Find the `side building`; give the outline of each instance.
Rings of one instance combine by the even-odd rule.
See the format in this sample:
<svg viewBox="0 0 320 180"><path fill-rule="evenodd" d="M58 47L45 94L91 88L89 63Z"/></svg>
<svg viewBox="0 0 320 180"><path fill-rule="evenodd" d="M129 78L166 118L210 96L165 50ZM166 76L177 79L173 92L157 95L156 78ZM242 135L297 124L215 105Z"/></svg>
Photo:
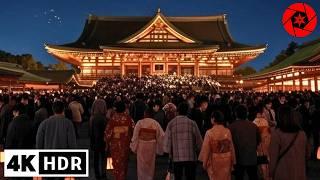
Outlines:
<svg viewBox="0 0 320 180"><path fill-rule="evenodd" d="M17 64L10 63L4 62L0 62L0 90L8 90L9 92L16 91L22 91L35 89L42 90L59 90L65 87L65 85L72 81L73 79L74 70L54 71L45 70L43 71L27 71Z"/></svg>
<svg viewBox="0 0 320 180"><path fill-rule="evenodd" d="M252 88L256 91L266 92L279 91L298 91L305 90L320 91L320 39L318 39L313 41L302 44L296 52L278 64L255 74L244 77L244 86L248 88Z"/></svg>
<svg viewBox="0 0 320 180"><path fill-rule="evenodd" d="M150 74L155 75L171 74L182 75L189 74L197 76L204 76L211 75L215 76L220 83L227 85L229 81L234 82L233 76L234 70L238 66L255 58L265 51L266 45L251 46L240 43L233 40L229 32L226 19L226 15L210 16L174 17L165 16L159 11L152 17L101 17L90 15L86 21L83 31L79 39L74 42L61 45L46 44L45 47L48 53L60 60L72 64L80 69L80 73L75 75L75 79L79 85L85 85L90 86L100 78L106 76L135 74L141 76Z"/></svg>

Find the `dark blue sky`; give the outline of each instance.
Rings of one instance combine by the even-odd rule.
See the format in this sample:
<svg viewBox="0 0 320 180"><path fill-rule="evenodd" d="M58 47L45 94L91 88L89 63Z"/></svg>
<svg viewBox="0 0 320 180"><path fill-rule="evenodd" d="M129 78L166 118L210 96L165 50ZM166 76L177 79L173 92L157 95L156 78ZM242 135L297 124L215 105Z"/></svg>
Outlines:
<svg viewBox="0 0 320 180"><path fill-rule="evenodd" d="M290 41L304 42L320 37L320 25L318 25L315 31L309 36L305 38L295 38L289 35L282 27L281 20L284 11L290 4L300 1L288 0L29 0L25 1L19 0L2 0L0 8L0 49L11 52L15 54L30 53L34 55L36 59L41 61L45 64L50 63L56 63L55 59L46 53L43 43L60 44L74 41L81 35L85 21L89 14L109 16L153 16L159 6L164 15L172 16L212 15L225 13L227 16L229 27L233 38L238 42L250 44L259 44L268 43L268 50L260 57L248 63L250 65L258 69L262 68L270 62L281 50L285 48ZM304 0L315 9L317 13L320 13L320 0Z"/></svg>

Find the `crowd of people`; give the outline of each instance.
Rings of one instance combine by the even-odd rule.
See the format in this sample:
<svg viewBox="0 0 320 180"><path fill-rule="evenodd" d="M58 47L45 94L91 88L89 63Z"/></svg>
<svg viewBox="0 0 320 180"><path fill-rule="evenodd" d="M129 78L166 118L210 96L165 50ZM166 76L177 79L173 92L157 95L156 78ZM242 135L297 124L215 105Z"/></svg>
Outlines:
<svg viewBox="0 0 320 180"><path fill-rule="evenodd" d="M189 180L197 179L196 169L200 161L203 169L207 171L209 179L230 180L233 175L238 180L242 180L246 173L250 180L262 179L287 180L302 180L307 179L307 160L316 158L316 151L319 146L320 126L320 95L311 91L295 92L260 93L256 92L218 92L216 88L217 84L213 78L179 77L169 76L147 76L145 77L104 78L98 81L93 89L56 92L50 92L32 91L18 94L3 92L0 96L0 137L3 148L12 149L29 149L33 148L46 149L59 149L77 148L77 138L79 138L79 128L84 121L89 121L90 135L90 149L93 154L94 167L96 179L106 179L106 172L105 168L107 153L111 155L114 168L112 172L115 180L122 180L127 179L129 156L132 151L137 155L137 174L139 180L154 179L157 155L163 155L168 158L168 173L167 177L172 176L179 180L184 176Z"/></svg>

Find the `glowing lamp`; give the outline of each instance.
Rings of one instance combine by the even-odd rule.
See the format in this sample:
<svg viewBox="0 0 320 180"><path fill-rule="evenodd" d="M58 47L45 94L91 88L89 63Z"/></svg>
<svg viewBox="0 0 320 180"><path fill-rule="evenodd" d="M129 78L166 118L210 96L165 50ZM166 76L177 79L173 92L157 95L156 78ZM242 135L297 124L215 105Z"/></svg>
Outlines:
<svg viewBox="0 0 320 180"><path fill-rule="evenodd" d="M113 170L114 169L112 163L112 158L110 157L107 158L106 169L109 170Z"/></svg>
<svg viewBox="0 0 320 180"><path fill-rule="evenodd" d="M0 163L4 163L4 158L5 156L3 151L1 151L0 154Z"/></svg>

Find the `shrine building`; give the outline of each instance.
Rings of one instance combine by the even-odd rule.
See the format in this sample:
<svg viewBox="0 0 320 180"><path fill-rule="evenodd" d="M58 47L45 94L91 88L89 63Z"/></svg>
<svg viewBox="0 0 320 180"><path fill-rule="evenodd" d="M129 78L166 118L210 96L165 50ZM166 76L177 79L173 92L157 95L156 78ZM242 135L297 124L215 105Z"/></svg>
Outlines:
<svg viewBox="0 0 320 180"><path fill-rule="evenodd" d="M235 68L255 58L266 50L266 45L248 45L236 42L229 33L226 15L181 17L171 17L163 15L159 9L153 17L140 17L136 16L128 17L103 17L90 15L86 21L83 31L79 39L74 42L61 45L46 44L45 47L48 53L60 60L71 64L80 69L79 73L74 76L76 81L80 85L91 85L100 78L108 76L135 74L138 76L171 74L182 75L189 74L197 76L204 76L211 75L216 76L218 82L234 81L233 73Z"/></svg>

